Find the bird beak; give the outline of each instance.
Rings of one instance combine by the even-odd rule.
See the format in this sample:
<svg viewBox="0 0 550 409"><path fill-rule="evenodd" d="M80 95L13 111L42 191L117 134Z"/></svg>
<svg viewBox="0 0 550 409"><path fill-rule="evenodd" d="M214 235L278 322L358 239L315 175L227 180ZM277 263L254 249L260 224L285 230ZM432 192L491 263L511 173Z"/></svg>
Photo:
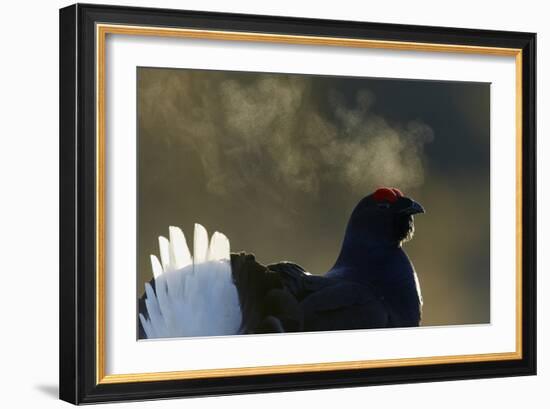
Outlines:
<svg viewBox="0 0 550 409"><path fill-rule="evenodd" d="M403 213L410 215L425 213L425 211L423 207L418 203L413 200L409 199L408 200L410 203L405 207L398 212Z"/></svg>

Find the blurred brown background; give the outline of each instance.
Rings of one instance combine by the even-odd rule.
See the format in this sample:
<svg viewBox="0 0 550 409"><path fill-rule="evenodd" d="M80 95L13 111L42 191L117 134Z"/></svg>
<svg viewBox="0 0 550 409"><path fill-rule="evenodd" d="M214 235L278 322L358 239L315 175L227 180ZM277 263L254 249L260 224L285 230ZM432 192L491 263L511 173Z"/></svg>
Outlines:
<svg viewBox="0 0 550 409"><path fill-rule="evenodd" d="M202 223L210 233L218 229L229 237L232 251L252 251L263 264L284 260L294 261L315 274L322 274L331 268L338 253L348 217L356 203L379 185L396 186L426 207L427 213L416 217L416 237L404 246L418 272L424 299L423 325L488 323L490 319L489 229L490 201L489 157L490 151L489 132L490 84L480 83L426 81L148 68L138 68L138 296L143 293L143 284L152 277L148 255L158 253L157 236L168 234L168 225L180 226L191 240L194 222Z"/></svg>

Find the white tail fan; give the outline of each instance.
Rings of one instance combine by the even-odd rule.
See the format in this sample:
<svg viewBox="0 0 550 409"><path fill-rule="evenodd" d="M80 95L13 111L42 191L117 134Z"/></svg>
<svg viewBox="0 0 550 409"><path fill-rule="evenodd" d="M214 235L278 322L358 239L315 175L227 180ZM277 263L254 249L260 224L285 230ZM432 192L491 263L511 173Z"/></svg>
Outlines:
<svg viewBox="0 0 550 409"><path fill-rule="evenodd" d="M155 290L149 283L145 284L145 303L148 319L141 312L139 317L147 338L157 338L199 336L230 335L238 334L242 318L237 289L233 282L230 259L230 244L226 236L218 232L214 233L209 243L207 231L201 224L195 224L194 229L193 258L190 253L184 234L179 227L169 227L169 238L159 237L160 260L154 255L150 255L155 284Z"/></svg>

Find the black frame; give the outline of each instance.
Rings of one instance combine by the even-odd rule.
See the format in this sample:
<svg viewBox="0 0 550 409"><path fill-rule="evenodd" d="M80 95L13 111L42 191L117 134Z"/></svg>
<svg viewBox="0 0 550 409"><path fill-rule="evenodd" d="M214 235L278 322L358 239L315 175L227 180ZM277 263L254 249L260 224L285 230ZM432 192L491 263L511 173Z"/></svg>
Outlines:
<svg viewBox="0 0 550 409"><path fill-rule="evenodd" d="M60 398L75 404L112 401L149 399L325 388L525 375L536 375L536 158L535 154L536 108L535 80L536 34L528 33L325 20L158 9L77 4L60 10L60 355ZM95 23L109 23L303 35L514 48L522 49L523 169L523 291L522 298L523 328L522 359L518 360L395 367L285 374L258 375L184 380L109 384L96 384L96 285L95 176L96 172L95 117Z"/></svg>

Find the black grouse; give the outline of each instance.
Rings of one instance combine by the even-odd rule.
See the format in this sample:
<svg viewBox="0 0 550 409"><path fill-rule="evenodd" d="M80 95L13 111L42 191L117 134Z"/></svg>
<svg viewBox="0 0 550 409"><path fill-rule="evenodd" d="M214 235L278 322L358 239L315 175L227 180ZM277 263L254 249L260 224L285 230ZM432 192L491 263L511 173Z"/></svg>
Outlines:
<svg viewBox="0 0 550 409"><path fill-rule="evenodd" d="M243 322L241 330L246 333L304 331L317 331L418 326L421 319L422 299L416 273L412 264L402 247L403 243L412 238L414 231L413 215L424 212L423 207L394 188L381 188L362 199L354 209L348 223L340 253L333 267L323 276L309 274L299 265L289 262L283 262L269 265L265 268L256 262L252 255L232 255L233 275L236 283L243 312Z"/></svg>
<svg viewBox="0 0 550 409"><path fill-rule="evenodd" d="M312 275L295 263L282 262L265 266L257 262L253 255L244 253L230 254L228 239L221 233L214 233L210 242L206 230L201 225L195 224L193 257L191 256L183 233L179 228L171 227L169 240L163 237L159 238L161 261L151 255L154 279L145 284L145 292L139 301L139 338L147 338L285 332L320 331L419 326L421 319L422 299L417 276L413 266L402 246L414 234L414 214L424 213L423 207L394 188L382 187L365 197L357 204L350 217L339 254L332 268L323 275Z"/></svg>

